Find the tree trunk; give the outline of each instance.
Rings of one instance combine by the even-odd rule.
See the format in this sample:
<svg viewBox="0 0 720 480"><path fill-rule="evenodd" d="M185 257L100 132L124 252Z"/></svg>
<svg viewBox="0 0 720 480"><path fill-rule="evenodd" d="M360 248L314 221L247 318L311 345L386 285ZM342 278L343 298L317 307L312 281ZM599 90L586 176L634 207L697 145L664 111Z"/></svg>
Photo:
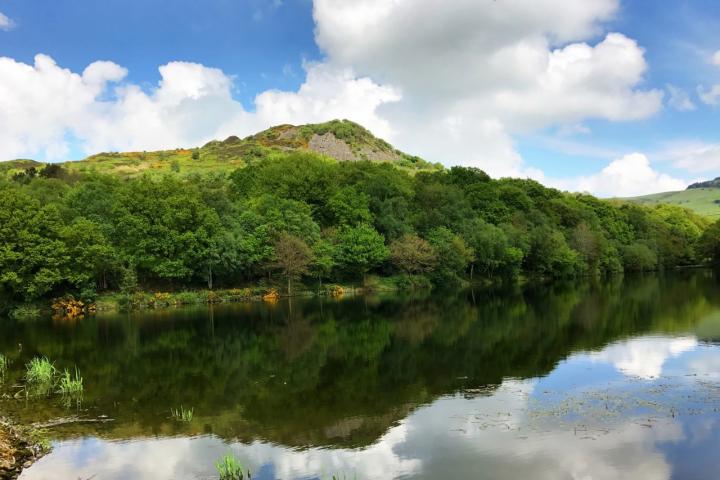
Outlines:
<svg viewBox="0 0 720 480"><path fill-rule="evenodd" d="M291 284L292 280L290 275L288 275L288 297L292 296L291 295Z"/></svg>
<svg viewBox="0 0 720 480"><path fill-rule="evenodd" d="M213 286L213 280L212 267L210 264L208 267L208 286L209 290L212 290Z"/></svg>

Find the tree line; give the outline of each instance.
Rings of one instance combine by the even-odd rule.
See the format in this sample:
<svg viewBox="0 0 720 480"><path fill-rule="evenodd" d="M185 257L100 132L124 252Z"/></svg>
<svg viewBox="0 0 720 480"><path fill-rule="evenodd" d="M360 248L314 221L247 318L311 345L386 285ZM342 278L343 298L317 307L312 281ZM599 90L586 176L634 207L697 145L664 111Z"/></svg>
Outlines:
<svg viewBox="0 0 720 480"><path fill-rule="evenodd" d="M479 169L456 167L440 171L411 173L387 163L339 162L310 153L294 152L260 159L232 172L146 174L128 179L95 173L71 174L57 165L0 180L0 295L9 300L25 301L71 293L88 299L100 291L138 284L147 288L210 288L262 281L272 283L282 278L290 291L294 281L332 282L361 281L369 273L392 277L403 286L456 285L477 279L525 276L562 277L653 270L695 264L720 257L720 227L678 206L662 205L651 208L558 191L526 179L492 179Z"/></svg>

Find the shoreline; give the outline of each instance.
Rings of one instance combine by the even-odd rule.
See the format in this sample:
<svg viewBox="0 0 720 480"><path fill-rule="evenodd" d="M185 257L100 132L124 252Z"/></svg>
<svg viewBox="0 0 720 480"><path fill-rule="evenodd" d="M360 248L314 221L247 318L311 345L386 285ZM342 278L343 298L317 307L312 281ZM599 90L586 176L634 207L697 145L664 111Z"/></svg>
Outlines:
<svg viewBox="0 0 720 480"><path fill-rule="evenodd" d="M40 431L30 426L26 427L17 425L4 417L0 417L0 479L17 479L21 473L50 452L51 447Z"/></svg>

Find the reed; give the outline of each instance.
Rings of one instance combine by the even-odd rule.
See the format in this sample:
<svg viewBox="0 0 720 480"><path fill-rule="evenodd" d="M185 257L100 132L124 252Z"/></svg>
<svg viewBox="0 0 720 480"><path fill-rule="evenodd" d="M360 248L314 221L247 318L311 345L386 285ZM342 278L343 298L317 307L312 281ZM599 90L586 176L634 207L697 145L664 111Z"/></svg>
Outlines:
<svg viewBox="0 0 720 480"><path fill-rule="evenodd" d="M189 423L193 420L194 414L194 410L191 408L186 410L181 404L180 409L171 409L171 416L177 421Z"/></svg>
<svg viewBox="0 0 720 480"><path fill-rule="evenodd" d="M80 375L76 366L74 377L66 368L59 379L57 393L68 396L76 396L83 393L84 388L83 383L83 379Z"/></svg>
<svg viewBox="0 0 720 480"><path fill-rule="evenodd" d="M241 463L233 454L228 454L223 457L215 464L217 472L221 480L244 480L246 477ZM247 478L251 479L249 470L247 473Z"/></svg>
<svg viewBox="0 0 720 480"><path fill-rule="evenodd" d="M38 385L49 385L53 383L54 376L56 372L56 369L52 363L45 357L33 358L26 366L26 381L31 384Z"/></svg>

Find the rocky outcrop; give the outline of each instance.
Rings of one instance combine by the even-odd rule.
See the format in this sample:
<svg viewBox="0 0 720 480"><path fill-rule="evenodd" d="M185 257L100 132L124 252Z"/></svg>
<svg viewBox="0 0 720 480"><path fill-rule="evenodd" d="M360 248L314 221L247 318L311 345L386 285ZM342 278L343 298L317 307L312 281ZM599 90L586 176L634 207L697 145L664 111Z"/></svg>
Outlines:
<svg viewBox="0 0 720 480"><path fill-rule="evenodd" d="M308 143L308 148L314 152L334 158L341 161L353 161L358 159L346 142L336 138L334 134L329 132L322 135L314 134L310 139Z"/></svg>

